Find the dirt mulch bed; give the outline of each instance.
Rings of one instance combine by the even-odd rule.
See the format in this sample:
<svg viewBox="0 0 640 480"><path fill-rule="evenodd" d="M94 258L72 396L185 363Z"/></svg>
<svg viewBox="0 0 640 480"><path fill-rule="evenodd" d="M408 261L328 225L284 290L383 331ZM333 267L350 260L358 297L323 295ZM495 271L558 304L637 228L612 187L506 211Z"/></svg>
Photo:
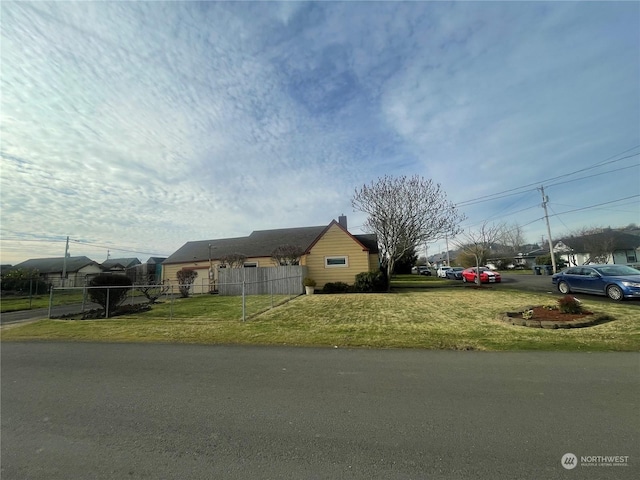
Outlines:
<svg viewBox="0 0 640 480"><path fill-rule="evenodd" d="M578 328L587 327L605 323L614 319L606 315L597 315L589 311L584 311L579 314L562 313L559 309L551 309L541 306L531 306L517 312L509 312L498 314L496 319L514 325L536 328L546 328L550 329L567 328ZM529 318L524 318L523 313L529 310L533 310L533 315Z"/></svg>
<svg viewBox="0 0 640 480"><path fill-rule="evenodd" d="M587 311L577 314L563 313L558 309L551 309L539 306L531 308L533 315L532 319L550 321L573 321L585 319L589 319L589 317L593 315L593 312Z"/></svg>

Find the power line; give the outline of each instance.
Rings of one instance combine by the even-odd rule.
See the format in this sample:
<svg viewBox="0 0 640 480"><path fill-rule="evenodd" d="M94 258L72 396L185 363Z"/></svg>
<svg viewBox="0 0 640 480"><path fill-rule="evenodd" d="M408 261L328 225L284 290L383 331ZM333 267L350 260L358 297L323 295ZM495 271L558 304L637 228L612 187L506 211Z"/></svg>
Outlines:
<svg viewBox="0 0 640 480"><path fill-rule="evenodd" d="M498 219L502 218L506 218L513 215L529 210L539 207L539 203L535 205L531 206L512 212L507 213L499 217L498 218ZM482 221L478 222L465 226L462 227L464 228L469 228L486 222L492 218L496 216L494 214L493 216L486 219Z"/></svg>
<svg viewBox="0 0 640 480"><path fill-rule="evenodd" d="M615 158L639 147L640 145L635 146L588 167L583 168L564 174L553 177L540 181L535 182L492 194L485 195L480 197L459 202L455 205L458 207L474 205L475 204L521 194L530 191L536 190L536 188L531 189L520 192L516 192L519 190L562 178L592 169L624 160L640 155L640 152L625 156L621 158ZM596 174L593 176L608 173L609 171Z"/></svg>
<svg viewBox="0 0 640 480"><path fill-rule="evenodd" d="M640 164L631 165L626 167L622 167L617 169L609 170L595 174L590 175L560 182L554 183L546 186L550 187L564 184L585 179L610 173L616 172L627 169L640 167Z"/></svg>
<svg viewBox="0 0 640 480"><path fill-rule="evenodd" d="M558 218L558 221L565 227L568 232L570 229L564 222L561 218ZM556 216L559 214L556 214L555 210L550 206L552 205L548 205L550 210L551 210L555 217Z"/></svg>
<svg viewBox="0 0 640 480"><path fill-rule="evenodd" d="M51 238L44 235L38 235L42 238L21 238L20 235L29 236L34 236L31 234L5 230L7 232L17 237L11 238L2 237L1 241L14 242L26 242L49 243L65 243L67 238ZM117 251L131 253L135 253L143 255L158 256L162 257L170 255L167 254L161 254L136 250L128 248L123 248L111 245L103 245L81 240L73 239L69 239L76 244Z"/></svg>
<svg viewBox="0 0 640 480"><path fill-rule="evenodd" d="M640 197L640 194L636 194L638 195L634 195L611 201L589 206L587 207L583 207L574 209L552 215L553 216L557 216L565 214L589 209L598 207L604 205L610 204L612 203L616 203L620 201L627 200L632 198L636 198Z"/></svg>
<svg viewBox="0 0 640 480"><path fill-rule="evenodd" d="M634 198L640 197L640 195L634 195L626 197L585 207L580 207L569 210L551 215L548 217L558 217L565 214L580 211L597 208L601 206L616 203ZM544 219L544 217L540 217L521 225L519 225L508 231L513 231L518 228L522 228L537 222ZM524 211L537 207L537 206L527 208L516 212L513 212L505 216L505 217ZM470 228L476 225L480 224L485 222L480 222L464 227L466 228ZM632 203L626 203L621 205L627 205ZM557 204L556 205L566 206L568 205ZM563 225L567 226L560 220ZM637 202L631 202L635 204Z"/></svg>
<svg viewBox="0 0 640 480"><path fill-rule="evenodd" d="M621 207L629 205L639 206L637 201L630 201L632 202L623 203L618 205L614 208L598 208L599 210L621 212L625 213L638 214L640 210L631 211L621 210L616 207ZM554 205L558 206L574 208L581 208L574 205L563 204L554 202Z"/></svg>
<svg viewBox="0 0 640 480"><path fill-rule="evenodd" d="M109 246L101 245L79 240L71 239L74 242L83 245L91 246L99 248L106 248L104 249L119 251L129 253L134 253L153 256L167 256L169 255L148 252L144 252L130 249L119 248L114 246Z"/></svg>

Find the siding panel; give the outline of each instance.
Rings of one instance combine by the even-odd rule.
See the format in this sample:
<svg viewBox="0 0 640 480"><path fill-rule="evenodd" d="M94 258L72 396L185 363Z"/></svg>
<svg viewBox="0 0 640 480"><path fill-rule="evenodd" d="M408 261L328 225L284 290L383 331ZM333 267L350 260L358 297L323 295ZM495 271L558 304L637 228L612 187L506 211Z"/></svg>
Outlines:
<svg viewBox="0 0 640 480"><path fill-rule="evenodd" d="M334 224L314 246L305 259L305 263L309 268L308 275L317 281L317 288L321 288L327 283L340 281L352 285L358 273L370 271L369 253L355 240L338 226ZM348 267L325 267L325 257L344 256L348 257Z"/></svg>

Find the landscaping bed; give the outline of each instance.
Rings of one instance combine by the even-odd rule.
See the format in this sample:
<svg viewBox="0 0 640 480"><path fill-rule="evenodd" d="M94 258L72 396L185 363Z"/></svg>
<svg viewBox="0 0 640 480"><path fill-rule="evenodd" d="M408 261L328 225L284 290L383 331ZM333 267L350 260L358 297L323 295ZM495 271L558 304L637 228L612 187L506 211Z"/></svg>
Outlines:
<svg viewBox="0 0 640 480"><path fill-rule="evenodd" d="M567 328L582 328L601 324L614 320L609 315L603 314L597 315L589 311L584 311L580 313L563 313L558 310L543 306L533 306L517 312L509 312L498 314L497 318L502 321L509 324L536 328L546 328L550 329ZM529 316L524 312L530 312Z"/></svg>

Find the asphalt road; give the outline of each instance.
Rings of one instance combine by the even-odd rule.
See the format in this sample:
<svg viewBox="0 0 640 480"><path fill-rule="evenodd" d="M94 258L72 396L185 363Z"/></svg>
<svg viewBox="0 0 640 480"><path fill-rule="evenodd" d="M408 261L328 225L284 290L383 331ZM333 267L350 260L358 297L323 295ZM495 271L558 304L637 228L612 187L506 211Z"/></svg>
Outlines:
<svg viewBox="0 0 640 480"><path fill-rule="evenodd" d="M520 290L527 291L549 293L559 293L552 283L550 275L539 275L517 274L501 273L502 281L501 285Z"/></svg>
<svg viewBox="0 0 640 480"><path fill-rule="evenodd" d="M551 294L555 297L559 297L563 296L552 283L551 276L547 275L517 274L501 273L502 281L500 284L495 284L495 288L505 288L540 293L547 293ZM577 293L570 294L581 300L594 301L604 303L619 303L605 296ZM623 304L640 308L640 301L637 299L627 300ZM494 285L489 286L494 287Z"/></svg>
<svg viewBox="0 0 640 480"><path fill-rule="evenodd" d="M5 325L13 323L18 323L33 320L48 318L49 312L49 308L38 308L40 309L23 310L11 312L5 312L0 315L0 324ZM78 314L82 312L82 304L72 304L52 307L51 312L52 317L57 317L69 314ZM144 297L136 297L133 299L127 299L124 304L133 304L146 303L149 301ZM88 302L85 306L85 311L91 309L102 308L97 304Z"/></svg>
<svg viewBox="0 0 640 480"><path fill-rule="evenodd" d="M497 353L430 351L364 350L116 344L2 343L1 454L3 479L375 479L636 479L640 473L640 422L638 414L640 355L633 353ZM625 461L622 466L587 465L582 458L614 455ZM568 471L560 463L566 453L576 454L577 467Z"/></svg>

